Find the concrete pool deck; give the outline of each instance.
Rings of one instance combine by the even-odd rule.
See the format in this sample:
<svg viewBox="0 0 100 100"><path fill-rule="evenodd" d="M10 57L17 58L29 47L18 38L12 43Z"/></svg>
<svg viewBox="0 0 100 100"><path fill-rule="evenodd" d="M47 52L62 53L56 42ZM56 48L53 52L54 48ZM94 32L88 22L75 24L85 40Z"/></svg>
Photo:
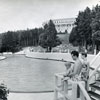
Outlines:
<svg viewBox="0 0 100 100"><path fill-rule="evenodd" d="M0 54L0 60L3 60L7 58L5 56L1 56Z"/></svg>
<svg viewBox="0 0 100 100"><path fill-rule="evenodd" d="M56 61L54 60L59 61L65 61L74 62L72 58L70 53L51 53L53 52L49 53L45 53L35 52L27 52L26 51L25 56L29 58L31 58L35 59L33 58L38 59L51 60L53 60ZM88 62L90 62L94 59L96 55L88 54L87 57ZM96 57L96 60L92 65L91 67L95 69L95 66L98 66L99 63L98 63L100 60L99 61L100 57L100 55L97 59ZM80 57L80 56L79 55L79 57ZM99 70L100 70L100 69L99 68Z"/></svg>
<svg viewBox="0 0 100 100"><path fill-rule="evenodd" d="M51 93L10 93L8 96L8 100L54 100L54 92L49 92Z"/></svg>

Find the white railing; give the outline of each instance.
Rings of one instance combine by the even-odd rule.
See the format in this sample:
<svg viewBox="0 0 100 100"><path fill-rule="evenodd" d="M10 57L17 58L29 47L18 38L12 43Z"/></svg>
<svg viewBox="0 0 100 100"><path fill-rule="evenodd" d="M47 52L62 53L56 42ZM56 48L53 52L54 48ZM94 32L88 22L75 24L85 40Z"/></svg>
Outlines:
<svg viewBox="0 0 100 100"><path fill-rule="evenodd" d="M59 100L59 93L62 94L62 98L65 100L67 99L70 100L91 100L91 99L88 94L86 90L85 89L85 83L81 81L73 81L69 79L67 79L64 81L62 81L63 77L63 74L62 76L63 73L58 73L60 74L55 74L55 91L54 100ZM92 80L92 77L96 75L98 71L99 67L100 69L100 64L97 66L96 67L93 71L94 72L90 73L90 75L89 82L91 78ZM93 65L100 55L100 51L90 63L90 66L94 66ZM70 93L69 95L69 91L71 91Z"/></svg>
<svg viewBox="0 0 100 100"><path fill-rule="evenodd" d="M86 100L91 100L91 99L88 94L84 87L83 87L82 83L78 82L78 85L80 89L82 94L83 94L83 99L85 96Z"/></svg>
<svg viewBox="0 0 100 100"><path fill-rule="evenodd" d="M90 72L89 82L91 80L93 76L97 74L98 69L100 68L100 63L98 66L94 66L96 67L92 72L91 74ZM90 70L92 65L93 67L93 64L97 59L100 55L100 51L90 63Z"/></svg>
<svg viewBox="0 0 100 100"><path fill-rule="evenodd" d="M90 66L92 66L92 65L95 61L100 55L100 52L99 52L90 63Z"/></svg>
<svg viewBox="0 0 100 100"><path fill-rule="evenodd" d="M55 100L59 100L59 98L61 98L64 100L68 100L66 99L71 100L91 100L91 99L88 94L86 90L85 89L85 83L82 81L73 81L67 78L65 79L67 80L62 81L63 77L61 73L59 74L55 74L55 90L54 94L55 92L54 99ZM60 97L59 94L59 93L63 95Z"/></svg>

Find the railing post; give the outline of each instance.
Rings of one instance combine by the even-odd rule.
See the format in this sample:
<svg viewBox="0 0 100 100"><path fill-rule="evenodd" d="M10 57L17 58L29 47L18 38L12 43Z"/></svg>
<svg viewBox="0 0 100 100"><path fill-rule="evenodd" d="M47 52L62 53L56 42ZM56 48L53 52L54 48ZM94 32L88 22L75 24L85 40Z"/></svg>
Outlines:
<svg viewBox="0 0 100 100"><path fill-rule="evenodd" d="M100 71L98 77L100 80Z"/></svg>
<svg viewBox="0 0 100 100"><path fill-rule="evenodd" d="M81 90L80 91L80 99L82 100L86 100ZM85 84L86 86L85 82L81 82L84 88L85 88Z"/></svg>
<svg viewBox="0 0 100 100"><path fill-rule="evenodd" d="M68 82L69 81L65 80L64 81L63 87L64 91L63 99L66 100L66 94L68 94Z"/></svg>
<svg viewBox="0 0 100 100"><path fill-rule="evenodd" d="M89 80L87 80L86 88L88 92L89 90Z"/></svg>
<svg viewBox="0 0 100 100"><path fill-rule="evenodd" d="M85 89L85 82L83 81L79 82L78 81L78 85L80 89L80 96L79 100L91 100L91 99L88 94L86 90Z"/></svg>
<svg viewBox="0 0 100 100"><path fill-rule="evenodd" d="M58 85L58 78L55 74L55 83L54 96L54 100L57 100L58 98L58 92L56 88Z"/></svg>
<svg viewBox="0 0 100 100"><path fill-rule="evenodd" d="M68 92L68 81L66 79L64 82L64 93L67 94Z"/></svg>
<svg viewBox="0 0 100 100"><path fill-rule="evenodd" d="M73 82L72 87L72 100L77 100L77 90L78 86L76 82Z"/></svg>

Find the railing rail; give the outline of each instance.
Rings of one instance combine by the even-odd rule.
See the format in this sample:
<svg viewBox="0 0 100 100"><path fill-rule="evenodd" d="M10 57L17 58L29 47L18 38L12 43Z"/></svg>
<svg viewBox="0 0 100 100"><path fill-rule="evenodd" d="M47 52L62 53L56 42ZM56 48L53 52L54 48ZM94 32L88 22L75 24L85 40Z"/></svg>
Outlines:
<svg viewBox="0 0 100 100"><path fill-rule="evenodd" d="M82 93L86 99L87 100L91 100L91 99L88 94L84 87L83 87L82 83L78 82L78 85Z"/></svg>
<svg viewBox="0 0 100 100"><path fill-rule="evenodd" d="M89 81L90 80L91 80L94 75L98 73L96 72L100 72L98 70L100 67L100 63L99 66L95 69L94 70L90 75Z"/></svg>
<svg viewBox="0 0 100 100"><path fill-rule="evenodd" d="M63 76L63 73L57 73L59 74L55 74L55 96L54 100L59 100L58 97L58 92L62 94L63 95L63 99L66 100L66 99L71 100L91 100L91 99L86 90L85 89L85 82L80 81L76 81L68 80L68 77L66 81L65 79L62 83ZM90 82L90 78L91 80L93 76L97 74L99 67L100 69L100 64L95 68L94 68L92 73L90 75L89 80ZM93 63L97 60L100 55L100 51L90 63L90 66L93 66ZM70 83L72 87L71 88L71 92L72 90L70 97L68 93L69 91L68 87L69 89L69 83ZM60 78L61 84L61 89L59 89L58 81Z"/></svg>
<svg viewBox="0 0 100 100"><path fill-rule="evenodd" d="M92 65L95 61L100 55L100 51L94 58L95 59L92 59L91 63L90 61L90 66L92 66Z"/></svg>
<svg viewBox="0 0 100 100"><path fill-rule="evenodd" d="M63 77L62 74L62 73L58 74L55 74L55 96L54 100L59 100L59 95L57 94L61 93L63 95L63 99L66 100L66 99L71 100L91 100L91 99L88 94L86 90L85 89L85 82L81 81L74 81L67 78L67 80L65 80L62 82ZM59 87L59 82L58 82L60 78L61 82L61 90ZM69 83L70 83L72 87L71 86L71 90L70 91L69 88ZM69 90L71 93L69 96Z"/></svg>
<svg viewBox="0 0 100 100"><path fill-rule="evenodd" d="M98 65L96 69L92 68L91 67L92 65L100 55L100 51L90 63L90 70L91 69L93 69L93 71L94 72L90 73L89 82L95 74L97 74L98 69L100 68L100 64Z"/></svg>

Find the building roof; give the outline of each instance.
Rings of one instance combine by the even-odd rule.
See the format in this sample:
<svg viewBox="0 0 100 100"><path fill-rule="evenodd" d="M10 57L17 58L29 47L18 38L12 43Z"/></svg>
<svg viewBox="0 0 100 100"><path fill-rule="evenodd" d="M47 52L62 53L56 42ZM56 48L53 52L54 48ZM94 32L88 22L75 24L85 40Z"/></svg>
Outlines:
<svg viewBox="0 0 100 100"><path fill-rule="evenodd" d="M74 18L64 18L62 19L54 19L53 21L55 25L58 24L74 24L74 23L76 19Z"/></svg>

